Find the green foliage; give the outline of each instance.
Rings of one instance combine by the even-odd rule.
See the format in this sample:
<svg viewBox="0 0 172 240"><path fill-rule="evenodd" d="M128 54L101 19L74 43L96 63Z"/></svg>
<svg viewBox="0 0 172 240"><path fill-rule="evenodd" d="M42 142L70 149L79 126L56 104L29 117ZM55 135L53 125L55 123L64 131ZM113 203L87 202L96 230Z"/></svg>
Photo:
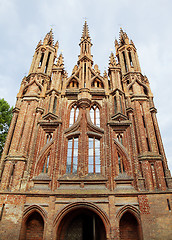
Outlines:
<svg viewBox="0 0 172 240"><path fill-rule="evenodd" d="M10 108L10 106L4 99L0 99L0 158L1 156L5 142L8 131L12 117L12 109L14 108Z"/></svg>

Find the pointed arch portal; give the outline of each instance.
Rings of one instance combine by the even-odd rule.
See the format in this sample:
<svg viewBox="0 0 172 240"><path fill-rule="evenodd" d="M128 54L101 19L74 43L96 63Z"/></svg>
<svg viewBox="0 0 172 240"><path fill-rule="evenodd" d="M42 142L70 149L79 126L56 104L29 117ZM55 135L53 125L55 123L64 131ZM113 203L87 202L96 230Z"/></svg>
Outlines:
<svg viewBox="0 0 172 240"><path fill-rule="evenodd" d="M56 240L105 240L106 238L106 232L104 224L100 216L93 211L87 208L81 207L72 210L65 215L61 221L58 227Z"/></svg>

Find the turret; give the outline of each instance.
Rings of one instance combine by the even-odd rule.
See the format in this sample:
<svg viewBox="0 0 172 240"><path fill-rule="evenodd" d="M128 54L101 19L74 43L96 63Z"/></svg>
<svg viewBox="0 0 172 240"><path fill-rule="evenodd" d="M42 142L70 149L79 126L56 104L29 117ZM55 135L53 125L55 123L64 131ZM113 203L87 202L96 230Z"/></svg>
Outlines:
<svg viewBox="0 0 172 240"><path fill-rule="evenodd" d="M44 39L43 44L40 40L36 48L35 53L33 57L32 63L30 69L29 74L32 73L42 73L47 75L50 76L52 71L52 67L54 62L55 57L56 59L58 48L58 41L54 46L54 40L52 30L52 28L49 33L47 33Z"/></svg>
<svg viewBox="0 0 172 240"><path fill-rule="evenodd" d="M119 43L116 39L115 41L116 55L119 61L121 68L122 73L123 75L129 72L141 72L140 66L138 58L136 49L134 44L132 40L129 40L129 39L126 33L121 28L120 30Z"/></svg>

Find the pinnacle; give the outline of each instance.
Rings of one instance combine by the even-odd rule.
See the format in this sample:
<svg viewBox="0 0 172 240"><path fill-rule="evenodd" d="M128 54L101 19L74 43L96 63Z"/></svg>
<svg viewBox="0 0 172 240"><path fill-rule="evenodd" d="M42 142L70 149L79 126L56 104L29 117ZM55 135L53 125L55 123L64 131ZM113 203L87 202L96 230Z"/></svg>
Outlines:
<svg viewBox="0 0 172 240"><path fill-rule="evenodd" d="M115 67L116 66L116 62L113 52L111 52L109 65L111 66L109 67Z"/></svg>
<svg viewBox="0 0 172 240"><path fill-rule="evenodd" d="M83 27L82 38L90 38L89 33L88 25L86 21L85 22Z"/></svg>
<svg viewBox="0 0 172 240"><path fill-rule="evenodd" d="M64 66L63 55L61 52L58 58L56 66L57 65L59 67L63 67Z"/></svg>
<svg viewBox="0 0 172 240"><path fill-rule="evenodd" d="M128 37L126 33L126 31L125 33L121 27L120 29L119 36L119 40L120 44L124 44L126 39L128 39Z"/></svg>
<svg viewBox="0 0 172 240"><path fill-rule="evenodd" d="M47 42L45 43L49 45L52 46L54 45L54 38L52 30L52 29L51 27L50 32L47 33L44 39L44 42Z"/></svg>

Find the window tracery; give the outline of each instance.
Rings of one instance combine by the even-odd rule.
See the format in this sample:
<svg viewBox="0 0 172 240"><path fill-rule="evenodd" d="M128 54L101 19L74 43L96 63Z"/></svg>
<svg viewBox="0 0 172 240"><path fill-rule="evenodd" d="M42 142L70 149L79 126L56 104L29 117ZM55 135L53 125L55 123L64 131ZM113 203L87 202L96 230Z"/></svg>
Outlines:
<svg viewBox="0 0 172 240"><path fill-rule="evenodd" d="M92 123L99 127L100 127L100 112L99 108L95 105L91 107L90 112L90 116Z"/></svg>
<svg viewBox="0 0 172 240"><path fill-rule="evenodd" d="M69 127L73 125L76 121L78 117L79 113L79 108L77 106L73 106L70 112L70 116Z"/></svg>

